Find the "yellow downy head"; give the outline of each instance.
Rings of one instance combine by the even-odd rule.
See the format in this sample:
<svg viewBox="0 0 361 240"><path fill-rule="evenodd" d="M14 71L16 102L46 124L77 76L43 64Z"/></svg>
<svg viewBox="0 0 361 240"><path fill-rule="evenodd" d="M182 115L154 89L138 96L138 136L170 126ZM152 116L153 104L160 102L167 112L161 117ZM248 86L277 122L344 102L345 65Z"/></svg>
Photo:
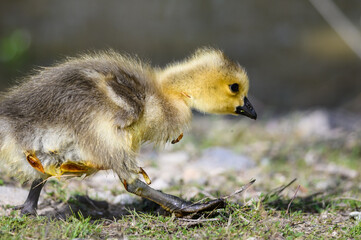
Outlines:
<svg viewBox="0 0 361 240"><path fill-rule="evenodd" d="M169 95L177 96L181 96L189 106L203 112L221 114L241 114L256 119L256 114L252 106L247 99L249 87L249 81L246 72L240 65L229 60L221 51L212 49L203 49L198 51L190 58L183 62L177 63L170 66L165 69L159 75L159 80L164 92Z"/></svg>

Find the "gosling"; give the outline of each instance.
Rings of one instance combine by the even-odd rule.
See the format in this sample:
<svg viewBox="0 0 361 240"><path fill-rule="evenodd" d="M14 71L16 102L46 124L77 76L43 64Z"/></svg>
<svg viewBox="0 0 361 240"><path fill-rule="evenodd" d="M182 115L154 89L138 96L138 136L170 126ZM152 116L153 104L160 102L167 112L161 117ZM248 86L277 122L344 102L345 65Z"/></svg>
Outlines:
<svg viewBox="0 0 361 240"><path fill-rule="evenodd" d="M26 201L19 208L23 215L35 215L41 190L49 177L67 178L92 174L100 170L114 170L127 191L152 201L179 217L194 213L212 210L226 206L223 198L196 204L153 189L139 179L139 173L144 176L145 181L149 184L150 180L136 158L142 143L149 142L161 145L173 140L173 143L179 141L184 130L188 127L191 120L191 108L206 113L241 115L256 119L257 115L248 99L249 81L245 71L239 64L228 59L220 50L207 48L199 50L186 60L169 65L163 69L154 68L136 58L119 54L113 51L85 55L68 59L61 63L51 67L43 68L3 95L0 104L0 162L13 174L23 180L33 181Z"/></svg>

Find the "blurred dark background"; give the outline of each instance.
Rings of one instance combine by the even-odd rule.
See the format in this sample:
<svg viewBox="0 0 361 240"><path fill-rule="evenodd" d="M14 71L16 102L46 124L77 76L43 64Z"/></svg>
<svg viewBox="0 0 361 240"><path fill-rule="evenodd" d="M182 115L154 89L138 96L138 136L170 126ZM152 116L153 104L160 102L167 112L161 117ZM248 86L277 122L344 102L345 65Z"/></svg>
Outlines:
<svg viewBox="0 0 361 240"><path fill-rule="evenodd" d="M0 0L0 88L3 90L13 85L15 80L28 74L34 67L50 65L68 55L74 55L89 50L98 50L112 48L121 52L136 54L143 59L151 61L153 65L162 66L172 61L183 59L200 46L212 46L224 50L226 54L246 67L251 81L250 95L258 111L285 112L295 110L315 108L340 109L361 114L361 59L322 16L310 1L286 0L269 1L265 0L188 0L156 0L152 1L142 0L127 1L113 0L102 1L90 0L65 1L45 0L30 1L10 0ZM356 29L361 30L361 0L338 1L333 1L339 9Z"/></svg>

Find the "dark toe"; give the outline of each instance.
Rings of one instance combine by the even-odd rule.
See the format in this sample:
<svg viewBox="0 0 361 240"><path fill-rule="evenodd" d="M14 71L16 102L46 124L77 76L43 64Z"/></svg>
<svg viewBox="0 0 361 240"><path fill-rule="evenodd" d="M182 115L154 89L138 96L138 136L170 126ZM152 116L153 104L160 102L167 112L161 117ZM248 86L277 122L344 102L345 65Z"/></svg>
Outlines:
<svg viewBox="0 0 361 240"><path fill-rule="evenodd" d="M23 205L18 205L11 208L14 210L19 210L23 209Z"/></svg>
<svg viewBox="0 0 361 240"><path fill-rule="evenodd" d="M198 213L207 211L211 211L217 209L223 208L226 206L226 202L222 199L217 199L204 203L189 203L181 208L174 211L175 215L178 217L180 217L195 213Z"/></svg>
<svg viewBox="0 0 361 240"><path fill-rule="evenodd" d="M26 215L27 216L36 216L37 214L36 209L30 206L26 205L21 205L13 207L14 210L21 210L20 215L22 216Z"/></svg>
<svg viewBox="0 0 361 240"><path fill-rule="evenodd" d="M21 216L25 216L23 215L30 216L37 216L37 214L36 209L29 209L23 208L21 211Z"/></svg>

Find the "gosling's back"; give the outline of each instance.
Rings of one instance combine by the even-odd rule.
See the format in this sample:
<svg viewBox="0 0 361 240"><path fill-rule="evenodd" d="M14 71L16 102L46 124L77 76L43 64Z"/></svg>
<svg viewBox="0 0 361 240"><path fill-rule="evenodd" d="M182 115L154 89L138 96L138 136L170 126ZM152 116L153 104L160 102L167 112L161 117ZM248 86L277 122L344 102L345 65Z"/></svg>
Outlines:
<svg viewBox="0 0 361 240"><path fill-rule="evenodd" d="M48 174L60 174L55 168L67 161L78 162L83 161L90 162L88 166L101 169L116 168L123 169L123 174L127 175L127 171L137 167L132 161L127 162L127 155L132 154L131 146L123 144L124 140L119 140L119 149L113 149L114 153L109 153L108 141L113 141L114 139L105 139L109 133L99 136L99 132L106 129L99 129L99 125L96 121L110 120L121 129L131 124L141 117L144 106L144 100L148 92L154 91L149 80L152 74L149 67L134 59L124 57L113 52L108 52L103 54L89 55L74 59L70 59L63 63L49 68L44 68L4 95L0 102L0 158L7 168L18 176L27 179L34 179L40 176L46 178ZM28 163L25 156L27 151L33 151L40 160L43 166L47 171L43 173L36 170ZM126 138L114 128L114 137Z"/></svg>

